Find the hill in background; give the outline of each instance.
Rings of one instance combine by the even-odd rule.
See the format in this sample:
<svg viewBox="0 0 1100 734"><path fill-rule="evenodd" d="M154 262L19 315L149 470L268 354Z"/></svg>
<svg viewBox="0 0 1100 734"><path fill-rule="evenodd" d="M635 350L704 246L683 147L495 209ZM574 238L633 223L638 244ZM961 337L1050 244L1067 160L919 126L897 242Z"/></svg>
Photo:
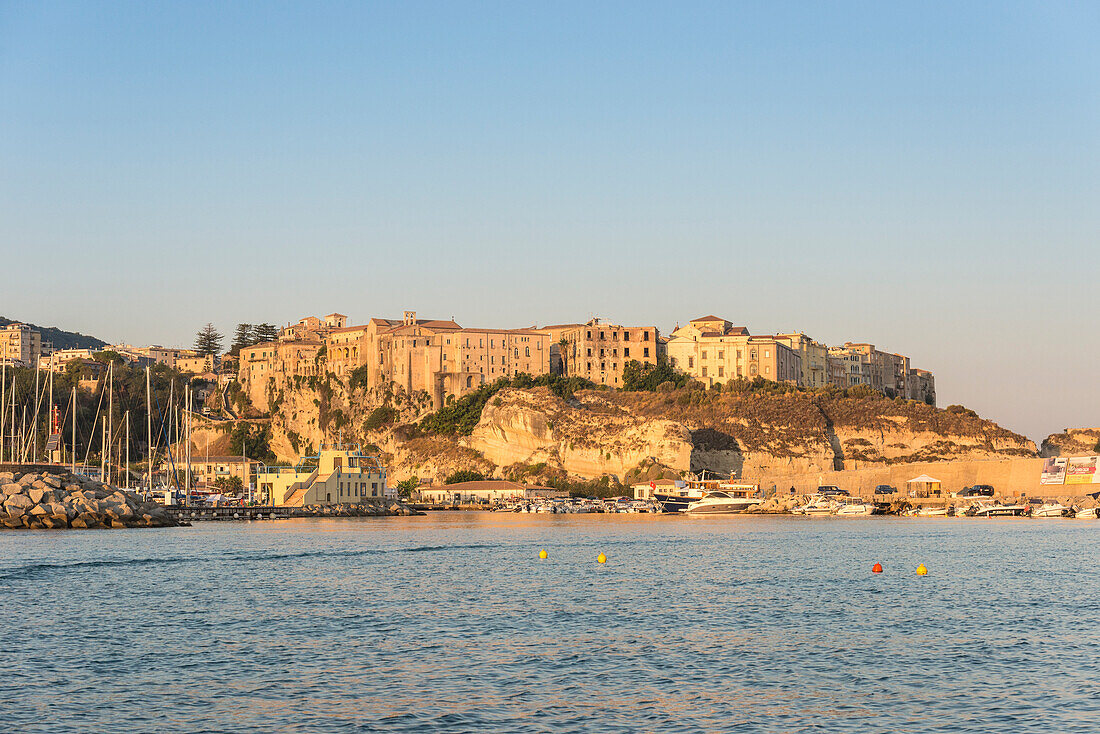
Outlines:
<svg viewBox="0 0 1100 734"><path fill-rule="evenodd" d="M27 322L18 322L25 323L34 330L41 333L43 342L51 342L55 349L100 349L108 345L107 343L95 337L85 335L75 332L66 331L55 327L43 327ZM8 318L0 317L0 327L17 322Z"/></svg>

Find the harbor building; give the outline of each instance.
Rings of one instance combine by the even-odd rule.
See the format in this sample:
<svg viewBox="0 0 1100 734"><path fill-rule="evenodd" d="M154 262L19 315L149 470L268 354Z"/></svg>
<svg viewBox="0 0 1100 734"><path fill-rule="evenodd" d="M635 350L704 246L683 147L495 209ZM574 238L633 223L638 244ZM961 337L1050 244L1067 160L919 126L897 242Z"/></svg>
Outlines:
<svg viewBox="0 0 1100 734"><path fill-rule="evenodd" d="M318 455L303 458L297 467L262 467L257 475L258 500L265 504L282 507L293 507L349 503L356 504L370 498L379 499L389 496L386 486L386 471L377 457L363 453L358 445L334 443L322 445Z"/></svg>
<svg viewBox="0 0 1100 734"><path fill-rule="evenodd" d="M661 355L658 329L654 326L625 326L607 323L597 317L584 324L562 324L543 327L536 330L548 337L551 351L551 371L556 374L587 379L596 384L617 387L622 386L622 369L631 361L655 365Z"/></svg>
<svg viewBox="0 0 1100 734"><path fill-rule="evenodd" d="M419 501L432 504L486 504L499 501L569 498L569 491L534 485L523 484L506 480L480 480L437 486L427 486L420 489L418 493Z"/></svg>
<svg viewBox="0 0 1100 734"><path fill-rule="evenodd" d="M746 327L732 325L730 321L714 316L707 316L690 321L686 326L675 329L666 344L670 366L709 386L739 378L751 380L759 376L769 380L799 384L802 376L801 356L780 337L751 336Z"/></svg>

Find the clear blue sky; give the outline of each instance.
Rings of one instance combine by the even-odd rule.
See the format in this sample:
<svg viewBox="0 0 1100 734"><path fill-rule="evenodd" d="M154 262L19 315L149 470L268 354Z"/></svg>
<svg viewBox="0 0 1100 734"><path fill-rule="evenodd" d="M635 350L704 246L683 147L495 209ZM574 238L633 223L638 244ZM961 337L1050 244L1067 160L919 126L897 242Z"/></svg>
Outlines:
<svg viewBox="0 0 1100 734"><path fill-rule="evenodd" d="M409 309L469 325L511 327L603 316L624 323L655 323L666 333L678 322L714 312L760 333L798 328L826 342L869 341L936 372L941 404L960 402L1034 438L1067 426L1100 425L1100 51L1100 6L1095 3L641 3L66 3L0 2L0 314L136 343L187 343L206 320L229 332L237 321L279 323L338 310L356 322Z"/></svg>

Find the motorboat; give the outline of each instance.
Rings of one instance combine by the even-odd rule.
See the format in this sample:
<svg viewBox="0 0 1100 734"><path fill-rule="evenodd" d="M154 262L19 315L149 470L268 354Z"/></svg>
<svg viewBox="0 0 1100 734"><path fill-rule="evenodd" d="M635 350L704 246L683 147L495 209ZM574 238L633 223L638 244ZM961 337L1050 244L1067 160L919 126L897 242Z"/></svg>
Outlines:
<svg viewBox="0 0 1100 734"><path fill-rule="evenodd" d="M693 516L740 513L762 502L761 498L757 496L749 496L748 492L723 489L705 493L701 499L692 503L684 510L684 514Z"/></svg>
<svg viewBox="0 0 1100 734"><path fill-rule="evenodd" d="M839 516L867 516L875 514L879 510L875 504L868 502L855 502L851 503L846 503L840 506L836 513Z"/></svg>
<svg viewBox="0 0 1100 734"><path fill-rule="evenodd" d="M1069 512L1070 509L1058 502L1045 502L1040 505L1033 505L1031 512L1032 517L1040 518L1063 517Z"/></svg>
<svg viewBox="0 0 1100 734"><path fill-rule="evenodd" d="M1024 505L1007 505L986 501L978 501L972 505L966 514L975 517L994 517L1017 516L1023 515L1026 508Z"/></svg>
<svg viewBox="0 0 1100 734"><path fill-rule="evenodd" d="M837 513L841 507L840 503L826 496L820 495L814 495L807 504L803 505L791 511L797 514L802 514L812 516L832 515Z"/></svg>
<svg viewBox="0 0 1100 734"><path fill-rule="evenodd" d="M1074 512L1073 517L1077 519L1097 519L1098 515L1098 507L1092 507L1090 508L1079 508Z"/></svg>
<svg viewBox="0 0 1100 734"><path fill-rule="evenodd" d="M949 507L945 505L941 507L931 506L924 506L919 508L916 514L922 517L945 517L949 515Z"/></svg>

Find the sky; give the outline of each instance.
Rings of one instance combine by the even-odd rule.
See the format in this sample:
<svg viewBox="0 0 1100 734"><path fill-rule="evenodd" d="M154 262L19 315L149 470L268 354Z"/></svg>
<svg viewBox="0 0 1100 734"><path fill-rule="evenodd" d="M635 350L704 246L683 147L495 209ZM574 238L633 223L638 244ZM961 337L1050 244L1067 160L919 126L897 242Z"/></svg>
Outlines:
<svg viewBox="0 0 1100 734"><path fill-rule="evenodd" d="M1100 426L1100 46L1100 4L1046 2L394 3L0 2L0 273L0 315L87 333L115 342L187 345L208 320L229 334L237 322L285 323L338 310L355 323L408 310L470 326L515 327L603 318L628 325L656 324L665 333L695 317L715 313L760 334L799 329L826 343L870 342L935 372L940 405L959 403L1036 440L1070 426Z"/></svg>

